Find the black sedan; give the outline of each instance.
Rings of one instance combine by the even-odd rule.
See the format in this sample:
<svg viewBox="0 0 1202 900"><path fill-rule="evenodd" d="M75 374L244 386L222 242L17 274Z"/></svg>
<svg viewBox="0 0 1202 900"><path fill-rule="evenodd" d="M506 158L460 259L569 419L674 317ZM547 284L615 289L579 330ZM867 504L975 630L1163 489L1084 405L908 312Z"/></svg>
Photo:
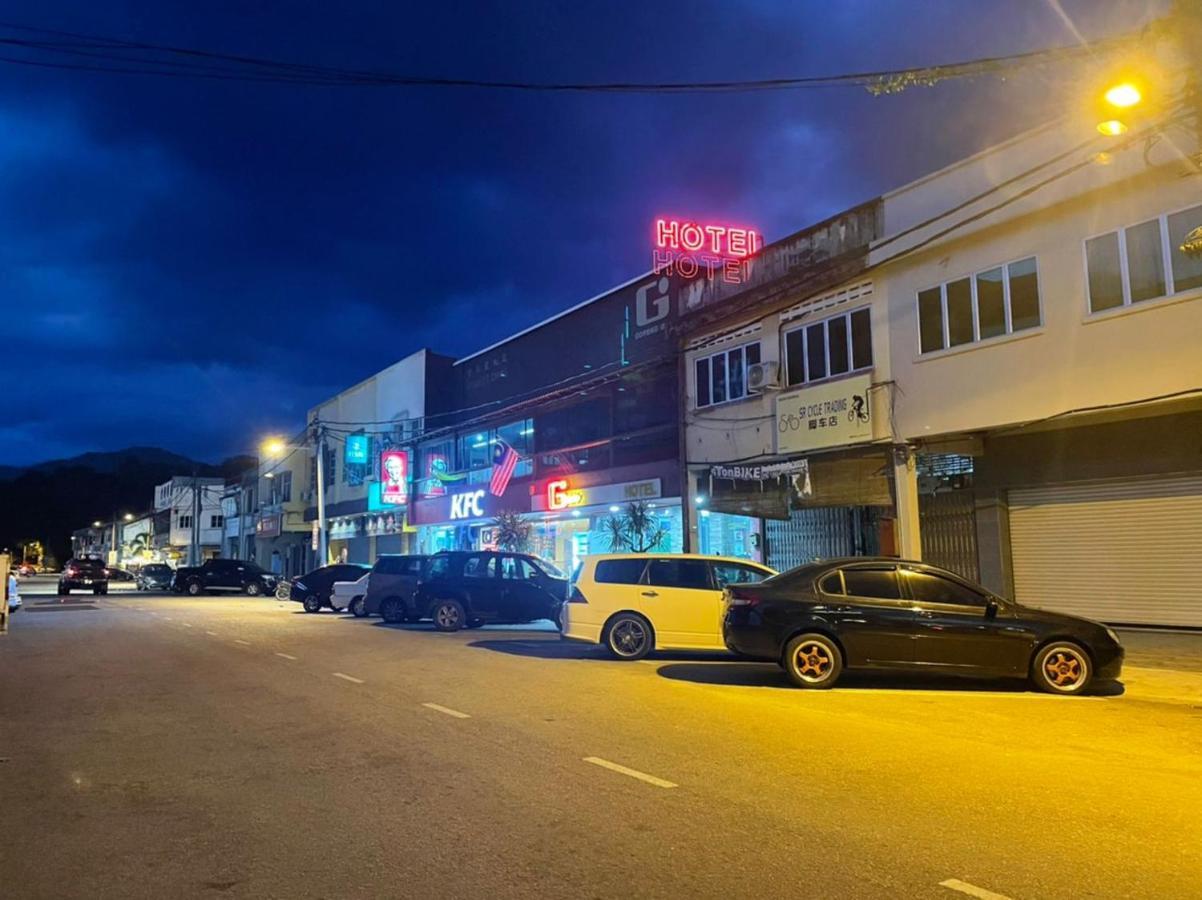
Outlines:
<svg viewBox="0 0 1202 900"><path fill-rule="evenodd" d="M745 656L777 661L796 685L808 688L830 688L847 669L939 672L984 677L1024 677L1049 693L1068 695L1084 692L1093 681L1119 678L1124 652L1115 631L1091 620L1014 604L948 571L920 563L861 557L805 565L756 584L732 585L726 589L723 634L728 649Z"/></svg>
<svg viewBox="0 0 1202 900"><path fill-rule="evenodd" d="M301 603L306 612L317 613L324 607L330 607L334 582L355 581L371 570L370 566L358 564L335 564L322 567L303 575L292 578L288 583L287 598Z"/></svg>

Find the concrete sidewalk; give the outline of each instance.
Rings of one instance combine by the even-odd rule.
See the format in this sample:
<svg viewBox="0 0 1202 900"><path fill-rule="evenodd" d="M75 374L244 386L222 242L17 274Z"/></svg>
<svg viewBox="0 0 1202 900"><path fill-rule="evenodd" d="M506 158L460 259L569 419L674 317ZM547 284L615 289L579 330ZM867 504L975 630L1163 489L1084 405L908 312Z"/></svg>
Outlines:
<svg viewBox="0 0 1202 900"><path fill-rule="evenodd" d="M1126 650L1126 665L1143 668L1173 669L1181 671L1202 673L1202 632L1173 632L1126 628L1116 629Z"/></svg>

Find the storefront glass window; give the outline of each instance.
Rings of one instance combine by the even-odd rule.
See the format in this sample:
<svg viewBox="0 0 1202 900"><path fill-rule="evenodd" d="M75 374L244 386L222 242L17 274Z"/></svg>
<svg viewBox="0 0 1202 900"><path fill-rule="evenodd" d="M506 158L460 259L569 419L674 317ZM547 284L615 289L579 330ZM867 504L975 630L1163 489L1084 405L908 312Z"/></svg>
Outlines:
<svg viewBox="0 0 1202 900"><path fill-rule="evenodd" d="M748 559L756 559L756 554L752 535L756 533L758 523L756 519L749 517L702 510L698 517L699 550L702 554Z"/></svg>

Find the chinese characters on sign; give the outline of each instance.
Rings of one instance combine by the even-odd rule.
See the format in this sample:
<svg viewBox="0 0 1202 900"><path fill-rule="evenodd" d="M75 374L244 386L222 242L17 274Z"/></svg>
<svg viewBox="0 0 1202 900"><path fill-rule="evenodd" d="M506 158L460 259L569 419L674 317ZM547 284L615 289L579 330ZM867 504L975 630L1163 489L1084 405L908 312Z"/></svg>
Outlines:
<svg viewBox="0 0 1202 900"><path fill-rule="evenodd" d="M399 505L407 503L409 458L407 450L387 450L381 453L381 470L380 474L381 488L381 501L385 504Z"/></svg>
<svg viewBox="0 0 1202 900"><path fill-rule="evenodd" d="M750 228L660 218L655 221L653 240L653 273L671 276L675 274L690 280L703 272L709 278L721 277L727 283L738 284L744 282L745 270L744 260L759 250L762 242L757 232Z"/></svg>
<svg viewBox="0 0 1202 900"><path fill-rule="evenodd" d="M873 427L870 398L871 376L862 375L779 394L776 399L777 451L781 453L803 451L863 442L873 439Z"/></svg>

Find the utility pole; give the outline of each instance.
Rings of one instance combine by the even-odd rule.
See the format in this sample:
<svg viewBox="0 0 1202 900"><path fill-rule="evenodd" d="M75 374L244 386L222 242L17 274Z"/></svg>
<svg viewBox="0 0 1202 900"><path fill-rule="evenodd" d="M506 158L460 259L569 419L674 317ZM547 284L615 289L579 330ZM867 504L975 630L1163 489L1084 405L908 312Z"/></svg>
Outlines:
<svg viewBox="0 0 1202 900"><path fill-rule="evenodd" d="M326 565L328 558L328 549L325 504L325 427L319 424L317 428L317 457L316 461L317 467L316 479L319 540L319 557L317 563L318 567Z"/></svg>
<svg viewBox="0 0 1202 900"><path fill-rule="evenodd" d="M193 510L189 552L189 566L196 566L200 564L199 523L200 513L200 498L199 493L197 471L194 467L192 478L192 506Z"/></svg>

